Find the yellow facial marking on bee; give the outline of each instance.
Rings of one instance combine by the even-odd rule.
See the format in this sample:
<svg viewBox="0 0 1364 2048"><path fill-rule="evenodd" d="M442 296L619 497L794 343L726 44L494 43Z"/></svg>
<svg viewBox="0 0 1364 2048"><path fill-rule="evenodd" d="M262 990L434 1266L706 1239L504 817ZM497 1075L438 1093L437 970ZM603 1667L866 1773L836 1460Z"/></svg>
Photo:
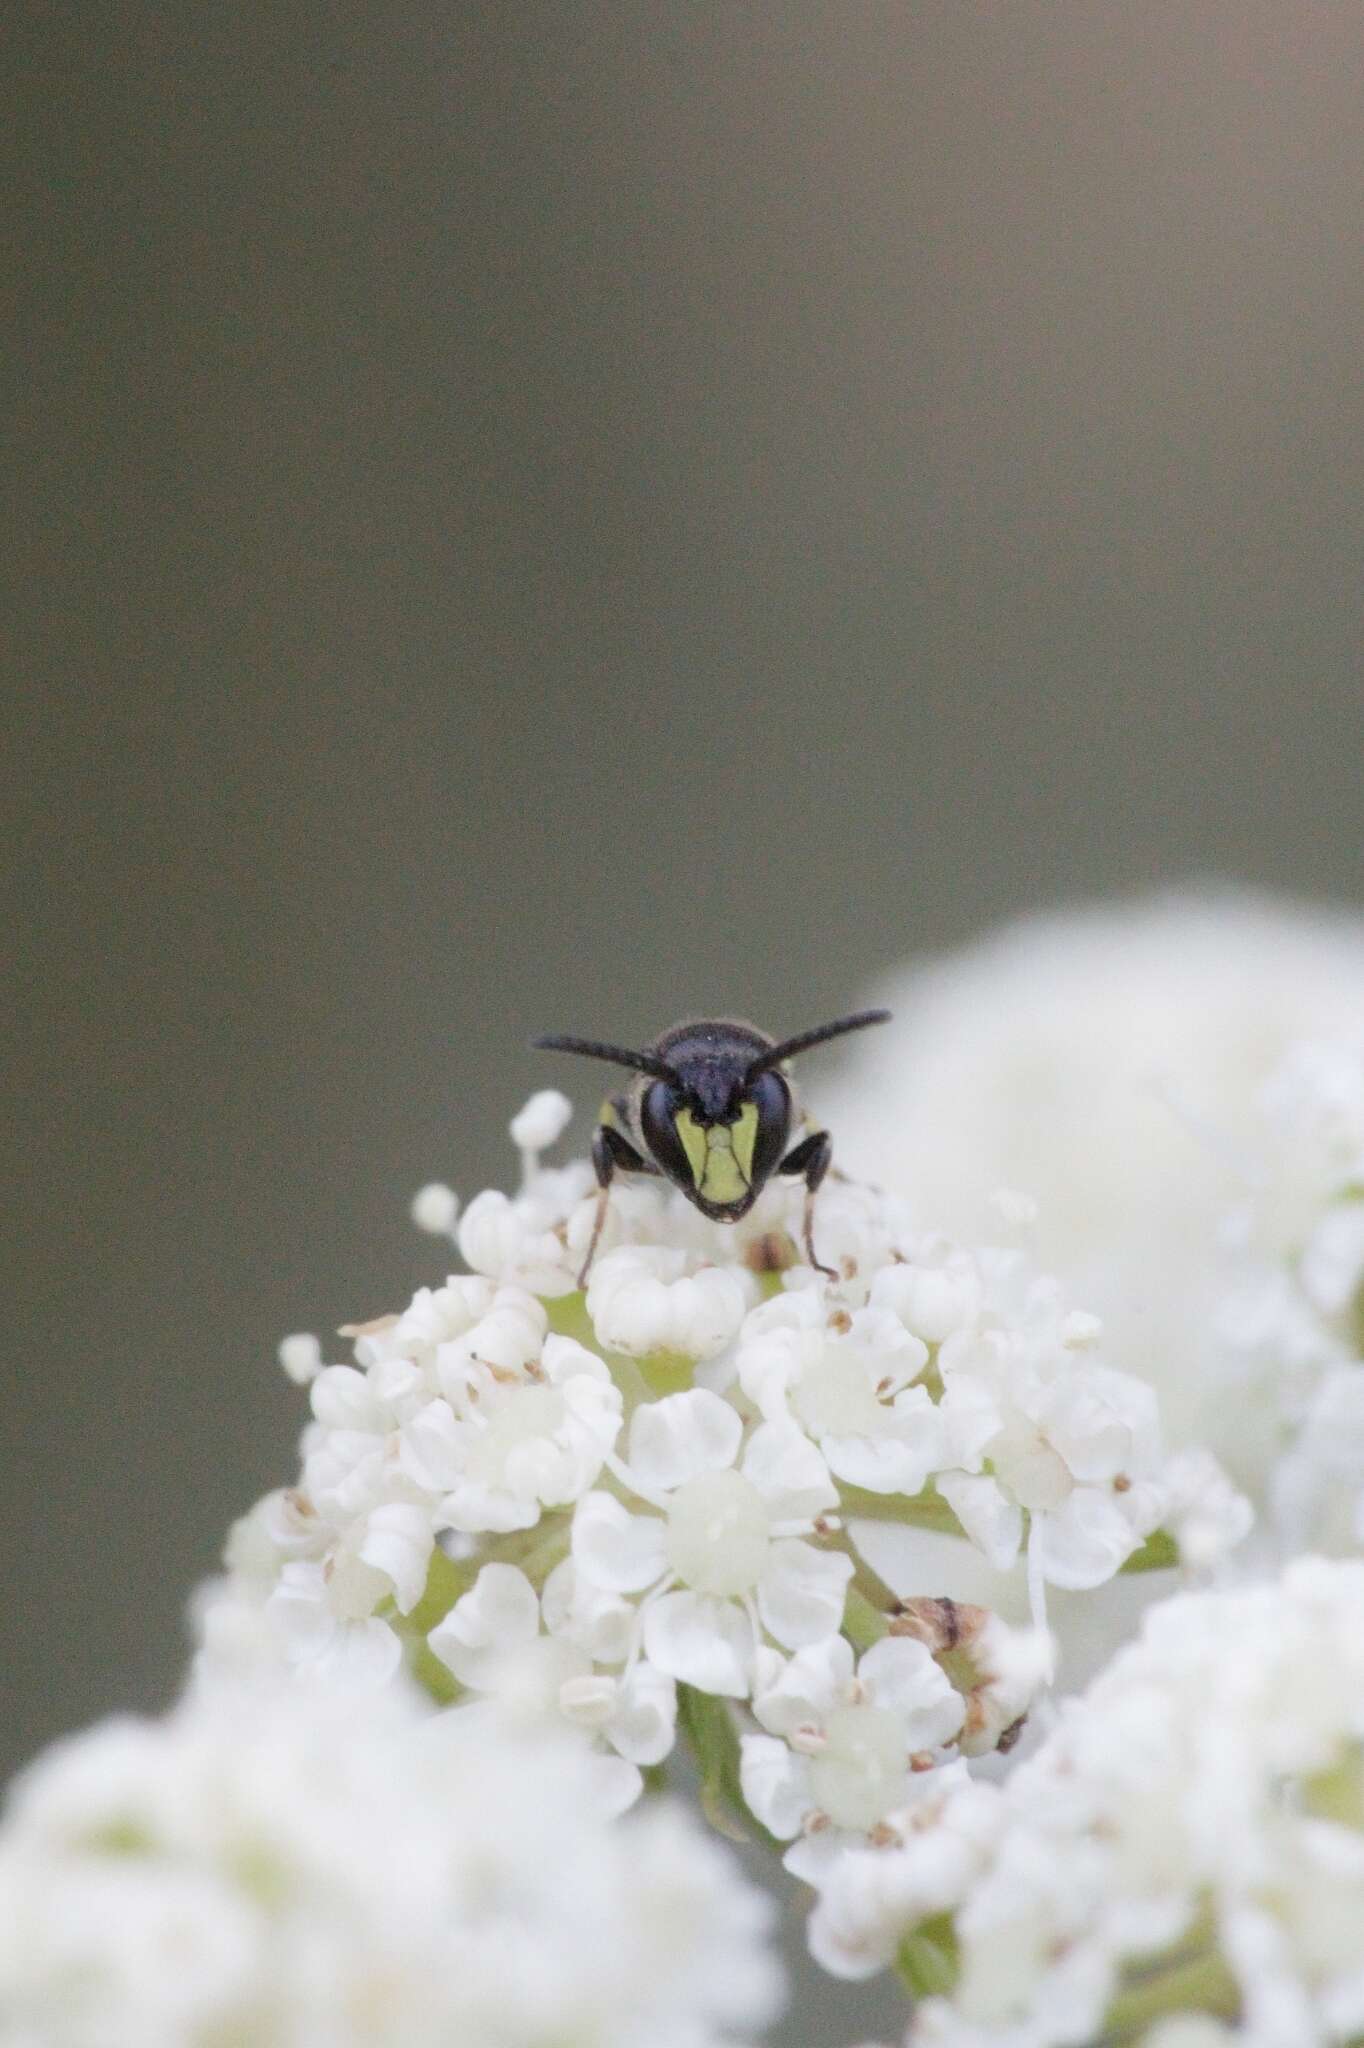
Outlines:
<svg viewBox="0 0 1364 2048"><path fill-rule="evenodd" d="M688 1160L694 1184L701 1191L707 1168L707 1132L696 1123L690 1111L685 1108L679 1110L675 1118L675 1126Z"/></svg>
<svg viewBox="0 0 1364 2048"><path fill-rule="evenodd" d="M746 1106L736 1126L698 1125L687 1109L678 1112L675 1125L687 1156L697 1190L707 1200L720 1204L739 1201L749 1192L750 1180L746 1167L751 1167L756 1134L757 1110Z"/></svg>
<svg viewBox="0 0 1364 2048"><path fill-rule="evenodd" d="M750 1103L744 1106L731 1133L732 1149L746 1186L751 1185L754 1153L759 1121L757 1106Z"/></svg>

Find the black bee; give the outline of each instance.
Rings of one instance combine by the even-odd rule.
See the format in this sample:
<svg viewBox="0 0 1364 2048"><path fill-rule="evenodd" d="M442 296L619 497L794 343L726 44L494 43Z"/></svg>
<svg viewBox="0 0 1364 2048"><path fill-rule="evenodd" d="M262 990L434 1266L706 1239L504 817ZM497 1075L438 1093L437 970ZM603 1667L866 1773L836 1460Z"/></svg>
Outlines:
<svg viewBox="0 0 1364 2048"><path fill-rule="evenodd" d="M795 1054L831 1039L887 1020L890 1012L878 1008L850 1015L777 1042L746 1022L702 1019L673 1025L641 1051L564 1035L545 1035L532 1042L537 1048L575 1053L632 1069L639 1077L629 1089L606 1100L592 1143L592 1158L600 1191L594 1229L578 1283L584 1286L604 1223L610 1183L616 1170L662 1175L678 1186L705 1216L727 1223L743 1218L773 1174L798 1175L805 1180L804 1245L811 1266L836 1278L815 1256L812 1238L813 1199L832 1161L831 1139L823 1129L806 1129L789 1151L791 1132L805 1124L785 1064Z"/></svg>

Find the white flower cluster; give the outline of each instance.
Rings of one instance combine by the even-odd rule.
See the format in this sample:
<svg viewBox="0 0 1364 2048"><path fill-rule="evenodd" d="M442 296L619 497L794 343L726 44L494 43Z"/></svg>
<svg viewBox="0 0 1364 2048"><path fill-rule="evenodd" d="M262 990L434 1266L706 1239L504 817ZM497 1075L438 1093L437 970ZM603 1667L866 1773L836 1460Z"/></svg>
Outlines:
<svg viewBox="0 0 1364 2048"><path fill-rule="evenodd" d="M1196 1488L1162 1454L1151 1390L1102 1364L1095 1319L1071 1310L1019 1252L973 1252L911 1231L896 1201L837 1178L821 1190L817 1231L835 1281L799 1262L800 1188L771 1185L742 1225L717 1226L658 1184L616 1189L584 1299L575 1286L595 1214L587 1167L542 1171L530 1146L562 1123L533 1105L515 1124L526 1166L519 1195L480 1194L458 1218L458 1243L476 1272L419 1292L406 1311L353 1328L354 1364L322 1366L304 1339L288 1339L285 1366L311 1385L299 1483L264 1500L235 1530L227 1556L237 1599L257 1599L290 1665L385 1682L406 1662L440 1698L498 1699L524 1713L555 1712L591 1737L614 1805L624 1807L675 1742L680 1687L752 1707L742 1771L731 1757L751 1810L774 1837L892 1837L928 1766L988 1747L1019 1719L1046 1674L1045 1648L1019 1655L1002 1626L978 1661L954 1668L949 1649L912 1629L849 1535L866 1517L957 1532L1003 1572L1025 1553L1037 1622L1046 1584L1085 1589L1107 1582L1148 1542L1171 1564L1184 1520L1196 1517L1203 1552L1244 1532L1242 1509L1215 1472Z"/></svg>
<svg viewBox="0 0 1364 2048"><path fill-rule="evenodd" d="M907 2038L913 2048L1047 2048L1096 2040L1236 2040L1254 2048L1302 2048L1357 2040L1364 2021L1364 1562L1301 1559L1277 1582L1237 1591L1183 1594L1148 1611L1141 1639L1121 1653L1083 1698L1067 1702L1046 1742L999 1787L938 1778L929 1823L889 1855L846 1850L825 1885L816 1932L850 1974L896 1957L924 1995Z"/></svg>
<svg viewBox="0 0 1364 2048"><path fill-rule="evenodd" d="M766 2025L780 2002L780 1973L768 1943L770 1905L738 1875L729 1853L671 1805L608 1825L578 1747L565 1738L526 1744L474 1717L431 1714L400 1689L358 1698L345 1687L192 1694L161 1724L117 1719L56 1747L16 1783L0 1838L0 2041L10 2048L386 2048L720 2048Z"/></svg>
<svg viewBox="0 0 1364 2048"><path fill-rule="evenodd" d="M1268 1077L1298 1039L1347 1039L1364 1015L1364 917L1237 890L1199 888L1018 918L956 953L915 965L871 992L894 1011L889 1026L851 1041L845 1062L821 1088L821 1108L837 1135L841 1163L906 1195L921 1220L973 1243L992 1228L988 1197L999 1187L1020 1189L1037 1203L1037 1256L1075 1298L1102 1316L1110 1361L1154 1384L1171 1445L1235 1451L1243 1419L1208 1375L1209 1333L1221 1285L1213 1247L1219 1223L1260 1163L1260 1094Z"/></svg>
<svg viewBox="0 0 1364 2048"><path fill-rule="evenodd" d="M1244 1418L1241 1440L1227 1444L1249 1484L1265 1489L1281 1549L1290 1555L1310 1544L1335 1550L1364 1543L1364 1037L1345 1042L1304 1041L1294 1046L1264 1088L1259 1169L1255 1191L1228 1220L1224 1230L1236 1271L1216 1318L1218 1383L1232 1390L1232 1411Z"/></svg>

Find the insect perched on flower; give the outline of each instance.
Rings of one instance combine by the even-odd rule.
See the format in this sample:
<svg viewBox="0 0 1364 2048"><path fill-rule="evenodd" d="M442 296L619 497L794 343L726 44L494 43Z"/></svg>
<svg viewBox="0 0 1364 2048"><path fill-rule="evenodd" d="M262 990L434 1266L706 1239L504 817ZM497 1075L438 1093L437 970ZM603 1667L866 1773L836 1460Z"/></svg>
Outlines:
<svg viewBox="0 0 1364 2048"><path fill-rule="evenodd" d="M833 1156L828 1132L806 1128L785 1064L797 1052L889 1019L888 1010L858 1012L778 1042L740 1020L696 1020L675 1024L640 1051L565 1035L545 1035L532 1042L537 1048L575 1053L632 1069L639 1077L632 1087L606 1100L591 1149L599 1190L596 1220L578 1284L585 1284L603 1225L611 1181L617 1170L663 1176L675 1184L704 1215L721 1222L743 1218L773 1174L800 1175L805 1181L804 1245L811 1266L836 1278L816 1257L812 1240L813 1199ZM793 1127L803 1131L788 1151Z"/></svg>

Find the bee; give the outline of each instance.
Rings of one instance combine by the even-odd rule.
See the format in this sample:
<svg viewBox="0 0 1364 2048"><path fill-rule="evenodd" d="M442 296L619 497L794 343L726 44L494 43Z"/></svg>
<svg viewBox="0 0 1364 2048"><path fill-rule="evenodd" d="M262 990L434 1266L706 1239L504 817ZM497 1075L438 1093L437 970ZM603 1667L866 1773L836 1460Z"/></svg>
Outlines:
<svg viewBox="0 0 1364 2048"><path fill-rule="evenodd" d="M890 1012L876 1009L855 1013L777 1042L745 1021L697 1020L678 1023L640 1050L564 1035L542 1035L532 1042L537 1049L567 1052L630 1068L638 1077L629 1088L606 1099L592 1142L592 1160L599 1190L595 1222L578 1284L585 1286L605 1220L611 1183L616 1171L659 1175L674 1183L705 1216L726 1223L743 1218L773 1174L803 1177L806 1189L803 1225L804 1246L810 1266L830 1277L838 1277L816 1257L812 1238L814 1197L829 1168L833 1151L827 1131L807 1128L785 1065L794 1055L839 1036L886 1021ZM793 1129L802 1132L792 1146Z"/></svg>

